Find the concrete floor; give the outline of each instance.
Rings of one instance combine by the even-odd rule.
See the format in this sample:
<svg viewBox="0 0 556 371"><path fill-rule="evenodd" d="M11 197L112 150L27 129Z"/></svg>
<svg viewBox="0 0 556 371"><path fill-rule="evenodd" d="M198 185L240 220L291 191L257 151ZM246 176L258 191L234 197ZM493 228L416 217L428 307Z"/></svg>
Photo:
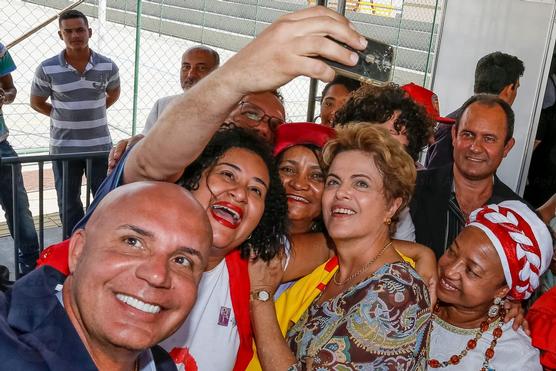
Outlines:
<svg viewBox="0 0 556 371"><path fill-rule="evenodd" d="M52 173L49 165L45 165L44 184L44 201L43 205L44 211L44 246L47 247L62 240L62 230L58 212L58 208ZM27 191L30 206L30 210L34 217L35 227L38 232L39 226L39 204L38 181L38 172L36 166L25 166L22 171L25 187ZM4 265L8 267L10 271L11 279L14 280L14 241L10 235L9 230L5 221L5 215L0 210L0 265ZM82 201L85 205L85 186L82 187Z"/></svg>
<svg viewBox="0 0 556 371"><path fill-rule="evenodd" d="M10 271L10 279L14 280L15 276L14 274L15 270L14 261L14 244L13 240L10 236L0 237L0 264L8 267ZM45 246L60 242L62 237L62 227L54 227L45 229L44 234L44 240Z"/></svg>

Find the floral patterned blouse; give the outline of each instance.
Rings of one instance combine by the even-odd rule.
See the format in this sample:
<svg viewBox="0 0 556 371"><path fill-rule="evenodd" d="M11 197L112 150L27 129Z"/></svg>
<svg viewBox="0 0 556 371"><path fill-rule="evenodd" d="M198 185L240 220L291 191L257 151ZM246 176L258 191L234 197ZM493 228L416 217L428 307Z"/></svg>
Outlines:
<svg viewBox="0 0 556 371"><path fill-rule="evenodd" d="M305 370L310 363L312 370L420 370L425 368L428 339L431 323L430 300L426 286L416 272L407 263L398 262L384 265L370 277L353 286L337 296L318 305L318 297L292 328L288 331L287 340L298 361L290 370Z"/></svg>

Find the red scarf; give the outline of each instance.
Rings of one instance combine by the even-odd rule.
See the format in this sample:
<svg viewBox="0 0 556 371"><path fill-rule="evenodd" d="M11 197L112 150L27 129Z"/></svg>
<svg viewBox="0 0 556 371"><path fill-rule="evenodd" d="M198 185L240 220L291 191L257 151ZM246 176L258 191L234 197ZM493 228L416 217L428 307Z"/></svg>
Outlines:
<svg viewBox="0 0 556 371"><path fill-rule="evenodd" d="M226 261L230 282L230 292L232 304L238 328L240 343L236 360L234 367L234 371L244 371L253 357L253 352L252 343L253 339L250 318L250 304L249 300L250 292L250 285L247 260L241 259L239 250L235 250L226 256Z"/></svg>

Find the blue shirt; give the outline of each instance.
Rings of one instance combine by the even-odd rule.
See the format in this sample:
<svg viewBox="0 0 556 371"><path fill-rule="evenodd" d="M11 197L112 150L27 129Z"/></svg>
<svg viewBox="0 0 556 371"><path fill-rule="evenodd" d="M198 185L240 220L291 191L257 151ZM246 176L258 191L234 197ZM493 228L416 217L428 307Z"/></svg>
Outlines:
<svg viewBox="0 0 556 371"><path fill-rule="evenodd" d="M5 294L0 292L0 362L2 370L49 371L97 371L97 368L59 300L57 294L66 277L60 272L50 266L43 266L28 274L16 282L12 288ZM142 354L139 359L144 371L153 371L151 360L154 360L155 370L162 371L176 371L175 365L167 353L161 347L155 346L146 354Z"/></svg>

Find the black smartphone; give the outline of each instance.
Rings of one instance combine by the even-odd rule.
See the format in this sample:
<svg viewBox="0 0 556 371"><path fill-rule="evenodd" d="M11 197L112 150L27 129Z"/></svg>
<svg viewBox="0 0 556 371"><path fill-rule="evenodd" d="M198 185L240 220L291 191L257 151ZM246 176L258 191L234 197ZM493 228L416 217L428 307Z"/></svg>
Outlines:
<svg viewBox="0 0 556 371"><path fill-rule="evenodd" d="M334 69L336 73L365 83L370 83L375 85L382 86L392 81L394 68L394 60L395 54L394 49L391 45L369 38L365 37L368 42L366 49L362 51L354 49L347 45L330 38L344 47L358 54L359 60L355 66L347 66L324 58L320 58Z"/></svg>

